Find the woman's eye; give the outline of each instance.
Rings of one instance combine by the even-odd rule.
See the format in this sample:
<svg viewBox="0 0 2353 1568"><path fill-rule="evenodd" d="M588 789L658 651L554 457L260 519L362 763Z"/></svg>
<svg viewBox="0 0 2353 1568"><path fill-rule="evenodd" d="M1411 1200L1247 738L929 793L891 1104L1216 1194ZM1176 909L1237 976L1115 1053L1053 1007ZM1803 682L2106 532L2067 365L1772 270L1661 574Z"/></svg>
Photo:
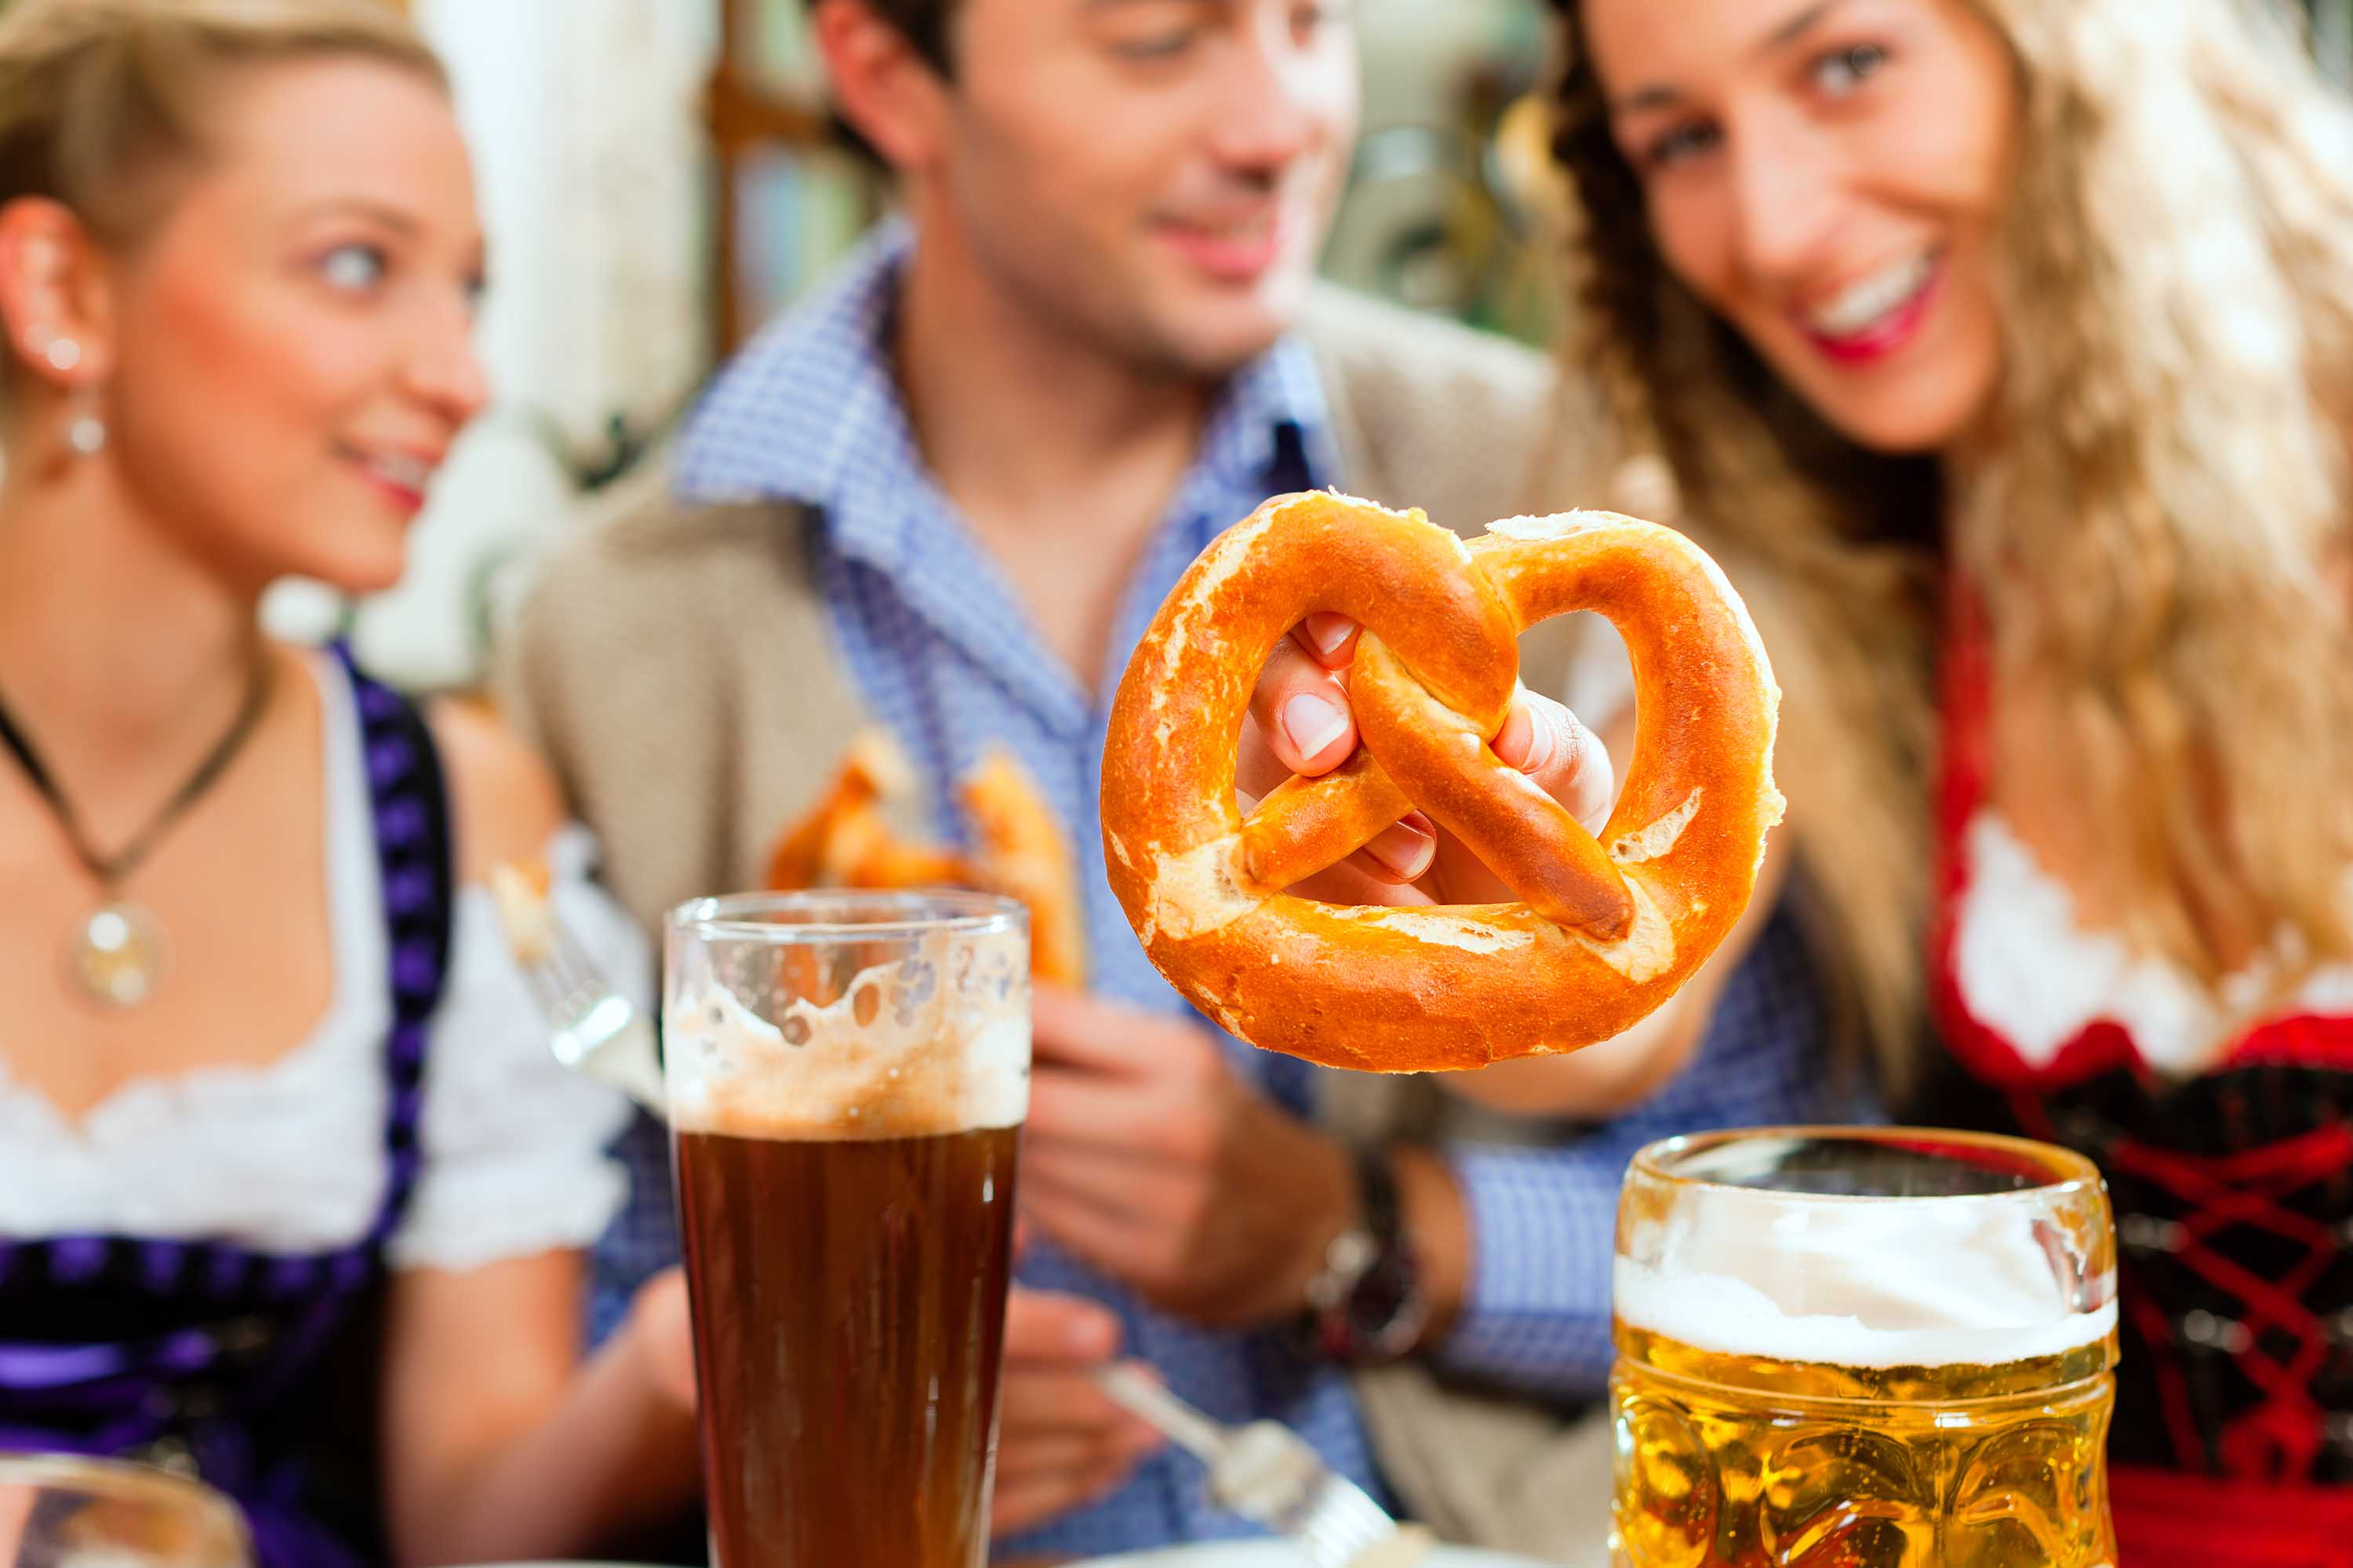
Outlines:
<svg viewBox="0 0 2353 1568"><path fill-rule="evenodd" d="M1671 128L1651 141L1645 150L1645 162L1653 168L1664 168L1688 160L1714 147L1720 137L1715 126L1700 122L1689 122Z"/></svg>
<svg viewBox="0 0 2353 1568"><path fill-rule="evenodd" d="M1865 43L1833 51L1819 58L1811 68L1816 86L1833 96L1841 96L1852 91L1866 79L1877 73L1886 63L1886 52L1878 45Z"/></svg>
<svg viewBox="0 0 2353 1568"><path fill-rule="evenodd" d="M1114 52L1123 58L1138 60L1165 60L1180 55L1196 40L1198 29L1189 26L1176 31L1141 36L1122 40L1113 45Z"/></svg>
<svg viewBox="0 0 2353 1568"><path fill-rule="evenodd" d="M353 293L365 292L381 283L388 269L388 260L383 249L370 244L354 243L339 246L325 254L318 263L320 274L332 288Z"/></svg>

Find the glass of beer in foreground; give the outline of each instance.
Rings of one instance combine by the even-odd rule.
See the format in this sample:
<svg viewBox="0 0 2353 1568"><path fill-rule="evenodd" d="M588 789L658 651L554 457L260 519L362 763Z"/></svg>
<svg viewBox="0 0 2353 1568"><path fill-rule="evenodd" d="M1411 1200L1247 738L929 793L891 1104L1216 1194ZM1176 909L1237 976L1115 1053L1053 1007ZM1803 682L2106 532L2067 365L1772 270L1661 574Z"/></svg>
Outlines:
<svg viewBox="0 0 2353 1568"><path fill-rule="evenodd" d="M1026 1115L1030 1062L1027 912L1014 901L972 894L839 892L703 899L673 911L667 930L664 1010L665 1072L691 1307L714 1568L981 1568L986 1557L1019 1127Z"/></svg>
<svg viewBox="0 0 2353 1568"><path fill-rule="evenodd" d="M2103 1456L2113 1396L2115 1244L2098 1171L2080 1156L2026 1140L1905 1128L1785 1128L1669 1139L1636 1155L1621 1196L1613 1281L1617 1358L1610 1385L1617 1436L1612 1559L1624 1568L1828 1564L1856 1568L2097 1568L2114 1559Z"/></svg>

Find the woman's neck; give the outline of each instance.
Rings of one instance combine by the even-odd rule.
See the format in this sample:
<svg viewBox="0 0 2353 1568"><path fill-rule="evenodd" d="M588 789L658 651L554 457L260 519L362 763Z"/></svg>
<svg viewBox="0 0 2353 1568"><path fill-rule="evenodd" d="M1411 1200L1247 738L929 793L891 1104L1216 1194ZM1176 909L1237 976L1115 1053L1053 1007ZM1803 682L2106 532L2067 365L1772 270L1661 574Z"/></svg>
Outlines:
<svg viewBox="0 0 2353 1568"><path fill-rule="evenodd" d="M218 570L174 543L148 515L103 457L80 460L48 472L12 472L0 492L0 694L63 785L103 816L111 795L143 803L153 793L152 775L183 766L220 733L242 699L258 654L257 595L227 586Z"/></svg>

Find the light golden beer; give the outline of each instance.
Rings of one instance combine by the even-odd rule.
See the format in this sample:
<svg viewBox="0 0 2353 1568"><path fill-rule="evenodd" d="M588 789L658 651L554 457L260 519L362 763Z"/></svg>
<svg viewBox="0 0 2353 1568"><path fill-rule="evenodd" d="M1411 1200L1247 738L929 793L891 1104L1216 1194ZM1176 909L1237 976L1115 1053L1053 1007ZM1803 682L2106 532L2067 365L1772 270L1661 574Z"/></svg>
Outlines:
<svg viewBox="0 0 2353 1568"><path fill-rule="evenodd" d="M1889 1130L1831 1134L1800 1129L1672 1141L1639 1155L1620 1212L1612 1404L1617 1427L1613 1557L1624 1568L2104 1568L2114 1557L2103 1457L2114 1390L2113 1244L2096 1174L2074 1157L2022 1142ZM1966 1163L1987 1144L2000 1160L1991 1170ZM1962 1171L1932 1171L1921 1163L1958 1159Z"/></svg>

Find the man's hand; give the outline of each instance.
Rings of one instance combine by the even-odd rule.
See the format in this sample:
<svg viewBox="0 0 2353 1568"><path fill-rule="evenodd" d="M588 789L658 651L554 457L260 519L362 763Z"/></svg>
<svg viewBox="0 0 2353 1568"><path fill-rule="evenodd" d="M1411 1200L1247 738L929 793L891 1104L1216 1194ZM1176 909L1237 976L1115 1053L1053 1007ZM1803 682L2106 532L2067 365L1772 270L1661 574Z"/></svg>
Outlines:
<svg viewBox="0 0 2353 1568"><path fill-rule="evenodd" d="M1361 634L1356 623L1335 614L1311 615L1276 645L1257 683L1243 730L1237 784L1246 809L1293 774L1319 778L1345 761L1358 743L1345 681ZM1509 900L1516 896L1465 848L1417 810L1346 860L1292 889L1300 895L1344 904L1477 903ZM1591 832L1605 823L1615 799L1614 769L1604 745L1560 703L1522 691L1491 746L1500 759L1527 774Z"/></svg>
<svg viewBox="0 0 2353 1568"><path fill-rule="evenodd" d="M1119 1342L1119 1323L1107 1308L1079 1298L1014 1286L1008 1298L992 1530L999 1538L1017 1534L1101 1499L1123 1483L1140 1459L1159 1446L1158 1434L1112 1402L1093 1382L1093 1371L1110 1362Z"/></svg>
<svg viewBox="0 0 2353 1568"><path fill-rule="evenodd" d="M1353 1172L1339 1144L1286 1114L1235 1075L1215 1038L1200 1025L1040 985L1033 992L1034 1070L1019 1181L1022 1208L1058 1244L1177 1317L1209 1325L1254 1325L1296 1311L1330 1242L1347 1224L1355 1202Z"/></svg>

